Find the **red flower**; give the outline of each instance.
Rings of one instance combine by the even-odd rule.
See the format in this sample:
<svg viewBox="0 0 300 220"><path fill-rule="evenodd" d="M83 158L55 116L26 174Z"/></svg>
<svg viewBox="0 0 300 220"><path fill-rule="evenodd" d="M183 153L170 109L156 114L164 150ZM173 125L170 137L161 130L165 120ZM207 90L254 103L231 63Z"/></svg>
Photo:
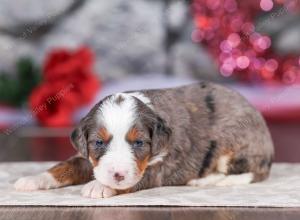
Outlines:
<svg viewBox="0 0 300 220"><path fill-rule="evenodd" d="M58 81L53 83L46 82L41 85L34 90L31 95L29 100L33 115L44 125L49 126L59 126L63 125L66 126L71 124L71 116L74 109L78 104L77 95L73 92L74 87L72 84L66 85L66 83L62 81Z"/></svg>
<svg viewBox="0 0 300 220"><path fill-rule="evenodd" d="M32 92L30 99L30 106L33 113L41 124L48 126L67 126L72 124L72 118L74 111L78 108L91 102L100 86L100 82L93 73L92 69L93 57L91 52L88 48L82 47L78 51L72 52L62 49L58 49L52 52L46 60L44 67L44 82Z"/></svg>

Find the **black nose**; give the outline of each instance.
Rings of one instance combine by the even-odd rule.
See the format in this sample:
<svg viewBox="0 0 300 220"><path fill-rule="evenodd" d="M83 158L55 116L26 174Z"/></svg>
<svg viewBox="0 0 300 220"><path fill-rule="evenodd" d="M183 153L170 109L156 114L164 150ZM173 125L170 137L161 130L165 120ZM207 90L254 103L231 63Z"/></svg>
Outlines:
<svg viewBox="0 0 300 220"><path fill-rule="evenodd" d="M123 181L125 178L124 176L117 172L114 174L114 179L119 182Z"/></svg>

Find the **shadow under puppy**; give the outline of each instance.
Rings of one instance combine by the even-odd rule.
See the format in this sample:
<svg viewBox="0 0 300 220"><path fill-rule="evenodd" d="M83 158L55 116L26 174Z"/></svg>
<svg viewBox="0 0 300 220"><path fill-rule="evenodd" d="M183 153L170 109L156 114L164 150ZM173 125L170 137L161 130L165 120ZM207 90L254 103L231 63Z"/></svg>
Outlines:
<svg viewBox="0 0 300 220"><path fill-rule="evenodd" d="M199 83L176 88L156 90L147 90L114 94L105 98L96 104L71 135L72 142L79 154L39 175L20 178L14 185L17 190L28 190L51 189L70 185L87 183L82 190L82 196L96 198L104 198L145 189L162 186L169 186L186 185L202 187L207 186L229 186L261 181L268 177L271 166L273 154L273 145L269 132L261 115L242 97L238 93L219 85L208 82Z"/></svg>

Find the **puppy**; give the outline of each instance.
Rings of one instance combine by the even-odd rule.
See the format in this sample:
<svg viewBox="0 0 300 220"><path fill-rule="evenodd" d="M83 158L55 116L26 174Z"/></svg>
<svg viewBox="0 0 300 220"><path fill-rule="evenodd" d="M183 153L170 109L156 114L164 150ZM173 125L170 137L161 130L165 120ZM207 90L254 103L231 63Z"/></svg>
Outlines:
<svg viewBox="0 0 300 220"><path fill-rule="evenodd" d="M105 198L124 193L134 192L139 190L162 186L171 186L188 185L197 187L214 186L229 186L247 184L264 180L268 177L273 157L273 144L267 127L261 115L242 97L238 93L219 85L207 81L176 88L157 90L147 90L114 94L103 99L83 118L78 126L71 135L71 141L80 154L59 164L39 175L21 178L15 184L15 189L25 191L56 188L71 185L87 183L82 190L82 196L96 198Z"/></svg>

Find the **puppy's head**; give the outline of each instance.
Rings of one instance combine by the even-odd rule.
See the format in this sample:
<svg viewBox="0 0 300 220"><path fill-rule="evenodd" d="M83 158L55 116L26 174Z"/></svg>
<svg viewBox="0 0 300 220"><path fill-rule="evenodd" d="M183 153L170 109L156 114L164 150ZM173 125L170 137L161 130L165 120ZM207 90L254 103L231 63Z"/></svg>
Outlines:
<svg viewBox="0 0 300 220"><path fill-rule="evenodd" d="M86 117L82 119L79 126L72 133L71 138L73 145L82 155L90 160L94 167L94 176L101 183L114 189L129 189L138 183L142 178L147 167L162 161L166 153L167 142L172 131L165 125L164 120L159 117L153 109L139 99L129 94L118 94L107 97L95 106Z"/></svg>

